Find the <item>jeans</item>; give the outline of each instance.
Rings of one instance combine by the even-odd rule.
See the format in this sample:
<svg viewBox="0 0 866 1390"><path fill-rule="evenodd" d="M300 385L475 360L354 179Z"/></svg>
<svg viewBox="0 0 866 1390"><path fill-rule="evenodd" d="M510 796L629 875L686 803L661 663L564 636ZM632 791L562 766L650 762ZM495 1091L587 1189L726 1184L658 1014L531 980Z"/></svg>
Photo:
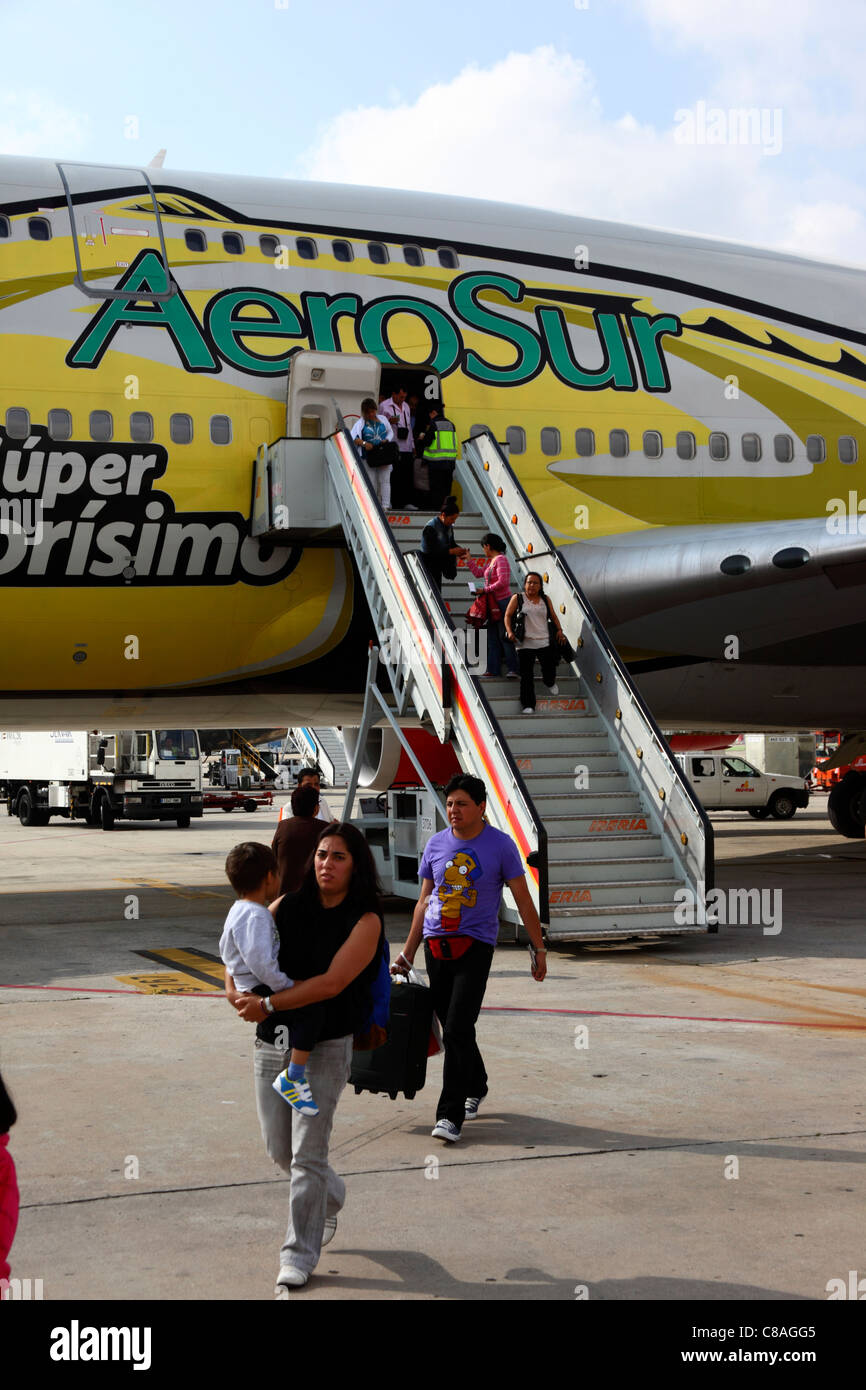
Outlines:
<svg viewBox="0 0 866 1390"><path fill-rule="evenodd" d="M557 653L551 645L538 649L521 648L518 652L520 679L520 701L523 708L535 708L536 704L533 676L534 663L537 656L541 669L542 679L545 685L549 687L555 683L556 675Z"/></svg>
<svg viewBox="0 0 866 1390"><path fill-rule="evenodd" d="M425 943L426 966L433 998L433 1006L442 1026L444 1050L443 1085L437 1107L436 1120L449 1119L459 1128L463 1125L465 1100L469 1096L481 1098L487 1094L487 1073L476 1041L475 1026L483 1000L494 950L493 946L474 939L471 945L458 960L437 960Z"/></svg>
<svg viewBox="0 0 866 1390"><path fill-rule="evenodd" d="M325 1216L336 1216L345 1203L345 1182L328 1165L328 1149L336 1106L350 1074L353 1039L351 1035L317 1043L307 1066L307 1079L320 1114L307 1117L296 1112L272 1088L273 1079L290 1064L290 1054L256 1038L254 1054L254 1070L257 1111L268 1156L290 1177L288 1229L280 1253L280 1264L311 1273L320 1258Z"/></svg>
<svg viewBox="0 0 866 1390"><path fill-rule="evenodd" d="M380 467L370 467L365 464L365 471L384 511L388 511L391 506L391 484L392 464Z"/></svg>
<svg viewBox="0 0 866 1390"><path fill-rule="evenodd" d="M501 675L501 666L504 658L508 672L518 672L518 658L514 643L506 638L504 617L500 617L497 623L490 622L487 626L488 657L487 662L487 674L497 676ZM499 603L503 614L508 600Z"/></svg>

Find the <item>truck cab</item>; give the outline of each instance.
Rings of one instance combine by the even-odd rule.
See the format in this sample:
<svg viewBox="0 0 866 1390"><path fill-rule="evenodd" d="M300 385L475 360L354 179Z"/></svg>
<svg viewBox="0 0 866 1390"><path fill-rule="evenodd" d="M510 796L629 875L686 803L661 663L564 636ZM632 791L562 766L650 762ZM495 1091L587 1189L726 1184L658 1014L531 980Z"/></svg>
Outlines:
<svg viewBox="0 0 866 1390"><path fill-rule="evenodd" d="M791 819L798 808L806 808L809 800L808 784L802 778L764 773L739 756L721 753L684 753L675 755L704 807L709 810L745 810L757 820L771 816L778 819Z"/></svg>

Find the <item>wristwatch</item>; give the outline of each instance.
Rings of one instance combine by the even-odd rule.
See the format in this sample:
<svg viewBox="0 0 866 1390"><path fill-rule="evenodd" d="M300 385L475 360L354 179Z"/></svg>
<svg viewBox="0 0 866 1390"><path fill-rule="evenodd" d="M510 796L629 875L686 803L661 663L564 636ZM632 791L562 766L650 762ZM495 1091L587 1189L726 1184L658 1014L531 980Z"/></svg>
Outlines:
<svg viewBox="0 0 866 1390"><path fill-rule="evenodd" d="M265 1010L268 1014L273 1014L275 1011L272 1003L270 997L262 997L262 1003Z"/></svg>

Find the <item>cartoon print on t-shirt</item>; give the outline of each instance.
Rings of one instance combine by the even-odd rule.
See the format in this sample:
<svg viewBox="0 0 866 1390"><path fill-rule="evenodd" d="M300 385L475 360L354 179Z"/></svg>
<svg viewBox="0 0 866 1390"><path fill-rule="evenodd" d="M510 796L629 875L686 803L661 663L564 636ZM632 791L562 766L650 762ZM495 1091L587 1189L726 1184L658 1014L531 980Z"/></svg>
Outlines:
<svg viewBox="0 0 866 1390"><path fill-rule="evenodd" d="M441 907L441 925L444 931L458 931L463 907L471 908L475 906L477 899L477 890L470 886L472 873L478 869L477 861L470 855L460 851L446 862L443 876L444 880L438 890Z"/></svg>

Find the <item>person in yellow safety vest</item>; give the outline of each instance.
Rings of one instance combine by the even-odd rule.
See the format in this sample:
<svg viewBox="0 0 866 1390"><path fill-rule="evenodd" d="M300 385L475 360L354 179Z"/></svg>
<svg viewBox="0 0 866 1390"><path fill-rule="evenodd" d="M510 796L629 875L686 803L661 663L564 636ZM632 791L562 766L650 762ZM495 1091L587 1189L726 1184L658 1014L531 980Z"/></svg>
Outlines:
<svg viewBox="0 0 866 1390"><path fill-rule="evenodd" d="M429 425L418 440L423 448L423 459L428 465L430 484L430 498L433 508L440 506L445 497L450 493L455 463L458 456L456 428L450 420L440 415L435 407L431 409Z"/></svg>

